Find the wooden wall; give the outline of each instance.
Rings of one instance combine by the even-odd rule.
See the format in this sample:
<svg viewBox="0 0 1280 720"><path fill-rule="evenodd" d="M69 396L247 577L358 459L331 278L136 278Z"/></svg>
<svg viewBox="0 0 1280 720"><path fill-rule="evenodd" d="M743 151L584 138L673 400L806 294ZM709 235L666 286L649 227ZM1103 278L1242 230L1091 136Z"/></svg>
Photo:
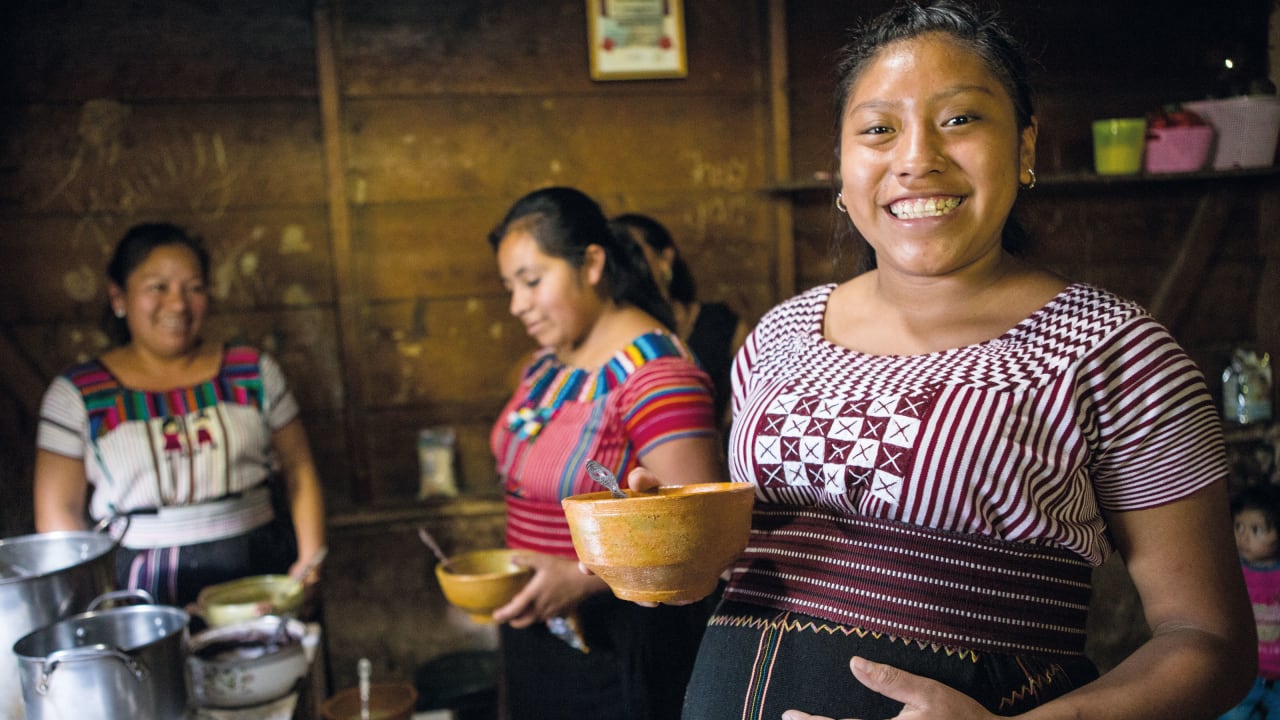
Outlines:
<svg viewBox="0 0 1280 720"><path fill-rule="evenodd" d="M487 445L487 431L507 393L511 369L531 345L507 309L484 235L517 196L547 183L577 185L597 197L609 212L649 211L671 227L693 267L704 297L729 301L751 321L789 292L849 275L854 254L846 248L832 261L833 195L815 175L832 169L831 56L848 24L887 5L886 0L685 0L689 77L682 80L594 82L588 78L584 0L487 0L382 1L12 0L0 8L0 514L2 536L30 527L30 471L36 412L44 386L61 368L103 350L104 267L113 242L134 222L177 221L206 236L214 257L212 338L243 336L279 357L299 396L325 483L336 538L327 593L337 666L348 668L363 653L377 658L379 673L407 675L415 664L450 648L492 641L444 608L412 530L424 522L454 547L500 539L502 512ZM1245 342L1280 351L1280 321L1273 308L1280 288L1280 203L1275 175L1127 182L1088 179L1090 119L1143 113L1165 102L1203 97L1221 84L1220 61L1228 55L1265 76L1269 0L1227 0L1177 8L1152 0L1010 0L1002 5L1034 50L1041 117L1040 187L1025 196L1022 215L1039 240L1031 254L1073 278L1091 281L1153 306L1214 379L1229 348ZM416 433L435 424L457 429L462 503L417 503Z"/></svg>
<svg viewBox="0 0 1280 720"><path fill-rule="evenodd" d="M106 341L98 327L105 300L103 269L113 242L135 222L162 219L186 224L207 238L215 259L213 337L242 335L278 355L299 395L333 510L402 504L418 490L417 431L444 424L458 431L460 481L465 496L498 496L487 445L487 430L506 396L511 369L531 343L509 313L485 234L518 195L548 184L578 185L601 201L607 212L649 211L670 226L699 275L705 296L726 299L751 318L776 300L772 198L762 194L769 137L763 4L691 3L686 13L688 79L593 83L587 73L585 2L575 0L540 3L451 1L433 2L218 2L32 2L11 3L3 32L5 119L0 227L5 256L0 276L0 380L30 413L46 380L74 360L101 351Z"/></svg>

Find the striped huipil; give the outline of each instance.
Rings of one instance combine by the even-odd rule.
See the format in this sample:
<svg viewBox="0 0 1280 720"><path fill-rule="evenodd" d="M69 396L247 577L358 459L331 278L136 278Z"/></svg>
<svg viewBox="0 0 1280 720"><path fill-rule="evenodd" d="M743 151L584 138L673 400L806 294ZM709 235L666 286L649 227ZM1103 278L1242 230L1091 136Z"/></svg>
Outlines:
<svg viewBox="0 0 1280 720"><path fill-rule="evenodd" d="M1096 288L1075 283L1000 337L969 346L916 356L872 356L840 347L823 338L823 321L834 285L819 286L779 305L762 319L736 358L729 457L732 480L758 485L749 547L730 570L729 584L702 640L684 711L688 720L755 720L777 717L789 707L834 717L896 717L903 705L858 684L849 674L848 659L857 654L945 683L1002 716L1022 712L1089 682L1097 673L1083 651L1092 569L1113 551L1101 512L1143 509L1178 500L1227 476L1219 418L1199 370L1170 334L1138 306Z"/></svg>
<svg viewBox="0 0 1280 720"><path fill-rule="evenodd" d="M626 474L637 465L646 452L672 439L716 435L710 380L677 338L660 330L640 336L594 372L560 364L550 350L540 352L523 374L523 379L496 422L491 434L491 446L507 496L507 546L576 558L560 501L566 496L602 490L584 471L585 460L593 459L613 471L625 485Z"/></svg>
<svg viewBox="0 0 1280 720"><path fill-rule="evenodd" d="M817 287L775 308L759 323L736 360L730 457L732 479L758 484L757 527L745 558L735 569L726 598L803 611L838 622L909 636L915 630L891 617L907 598L892 591L895 581L874 570L880 600L868 599L866 577L828 575L838 555L858 557L841 517L864 518L1011 544L1011 549L1045 547L1049 563L1099 565L1112 551L1101 512L1147 508L1182 498L1227 475L1220 422L1200 371L1169 333L1138 306L1094 287L1076 283L1003 335L980 344L917 356L870 356L825 341L822 322L833 285ZM928 639L962 647L988 647L992 639L968 636L969 619L946 620L943 608ZM777 527L779 513L805 528L803 533L764 533L761 526ZM764 544L771 558L781 555L801 557L783 570L753 554ZM1087 604L1087 589L1070 593ZM854 604L831 598L859 598ZM1083 606L1075 614L1083 624Z"/></svg>

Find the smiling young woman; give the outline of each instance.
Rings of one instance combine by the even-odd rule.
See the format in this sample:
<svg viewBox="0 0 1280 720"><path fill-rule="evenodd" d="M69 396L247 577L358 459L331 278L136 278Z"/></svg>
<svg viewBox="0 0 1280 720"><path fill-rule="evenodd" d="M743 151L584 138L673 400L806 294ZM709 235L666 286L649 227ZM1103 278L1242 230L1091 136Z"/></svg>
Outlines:
<svg viewBox="0 0 1280 720"><path fill-rule="evenodd" d="M1198 368L1176 341L1139 306L1096 287L1067 280L1023 261L1012 249L1022 235L1011 215L1019 193L1034 185L1036 121L1017 44L994 16L956 0L902 4L858 28L844 54L838 91L839 207L868 246L870 267L844 283L815 287L767 312L735 358L730 479L757 485L754 529L703 638L684 708L686 720L849 718L986 719L996 717L1214 718L1247 690L1254 652L1249 608L1226 517L1226 464L1217 412ZM1148 643L1102 678L1083 652L1092 569L1114 552L1124 557L1154 634Z"/></svg>

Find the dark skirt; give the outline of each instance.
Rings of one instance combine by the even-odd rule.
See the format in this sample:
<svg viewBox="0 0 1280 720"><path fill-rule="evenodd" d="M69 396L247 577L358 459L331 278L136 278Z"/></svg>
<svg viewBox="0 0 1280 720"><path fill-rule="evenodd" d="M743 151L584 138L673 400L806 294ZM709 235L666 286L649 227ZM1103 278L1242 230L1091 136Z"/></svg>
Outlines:
<svg viewBox="0 0 1280 720"><path fill-rule="evenodd" d="M182 607L194 602L200 590L207 586L252 575L285 573L297 557L297 548L291 520L278 514L274 521L239 536L216 541L183 546L138 550L121 547L116 555L117 587L143 589L152 595L157 603ZM136 582L130 583L130 577L137 577Z"/></svg>
<svg viewBox="0 0 1280 720"><path fill-rule="evenodd" d="M684 705L684 720L777 720L785 710L795 709L832 718L889 719L901 712L902 704L870 691L855 680L848 664L857 655L939 681L970 696L996 715L1016 715L1085 684L1099 676L1095 666L1084 656L1038 657L964 651L873 634L806 616L727 601L719 608L705 632Z"/></svg>
<svg viewBox="0 0 1280 720"><path fill-rule="evenodd" d="M506 720L582 720L586 718L607 718L611 720L675 720L680 717L684 692L712 604L711 599L694 605L647 608L604 594L591 597L579 607L580 626L589 652L583 653L551 633L542 622L521 630L503 624L500 629L502 668L502 703Z"/></svg>

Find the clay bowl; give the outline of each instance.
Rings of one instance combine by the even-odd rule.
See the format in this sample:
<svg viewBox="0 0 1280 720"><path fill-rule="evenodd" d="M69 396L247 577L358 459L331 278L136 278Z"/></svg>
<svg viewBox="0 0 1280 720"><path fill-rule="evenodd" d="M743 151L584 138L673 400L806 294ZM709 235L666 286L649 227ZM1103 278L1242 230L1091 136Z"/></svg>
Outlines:
<svg viewBox="0 0 1280 720"><path fill-rule="evenodd" d="M533 575L533 569L517 565L511 560L517 551L506 549L489 549L463 553L450 558L447 566L442 563L436 565L435 573L446 599L453 605L467 612L473 621L484 624L492 622L491 612L511 600Z"/></svg>
<svg viewBox="0 0 1280 720"><path fill-rule="evenodd" d="M205 630L192 637L189 646L188 663L194 699L200 707L223 708L240 708L262 704L284 696L295 689L308 672L308 663L303 642L306 630L300 621L269 615L247 621ZM287 623L283 634L276 634L282 621Z"/></svg>
<svg viewBox="0 0 1280 720"><path fill-rule="evenodd" d="M219 627L247 621L267 614L296 615L302 604L304 595L302 583L286 575L256 575L206 587L198 594L197 601L199 612L209 626Z"/></svg>
<svg viewBox="0 0 1280 720"><path fill-rule="evenodd" d="M417 700L417 690L412 684L401 682L375 683L369 687L368 709L370 720L410 720ZM360 720L361 716L359 690L358 686L342 690L321 704L321 716L327 720Z"/></svg>
<svg viewBox="0 0 1280 720"><path fill-rule="evenodd" d="M579 559L610 586L617 598L638 602L680 603L696 601L714 592L720 573L745 549L750 529L755 487L750 484L725 482L661 487L642 493L627 489L628 499L614 498L606 491L566 497L562 502Z"/></svg>

